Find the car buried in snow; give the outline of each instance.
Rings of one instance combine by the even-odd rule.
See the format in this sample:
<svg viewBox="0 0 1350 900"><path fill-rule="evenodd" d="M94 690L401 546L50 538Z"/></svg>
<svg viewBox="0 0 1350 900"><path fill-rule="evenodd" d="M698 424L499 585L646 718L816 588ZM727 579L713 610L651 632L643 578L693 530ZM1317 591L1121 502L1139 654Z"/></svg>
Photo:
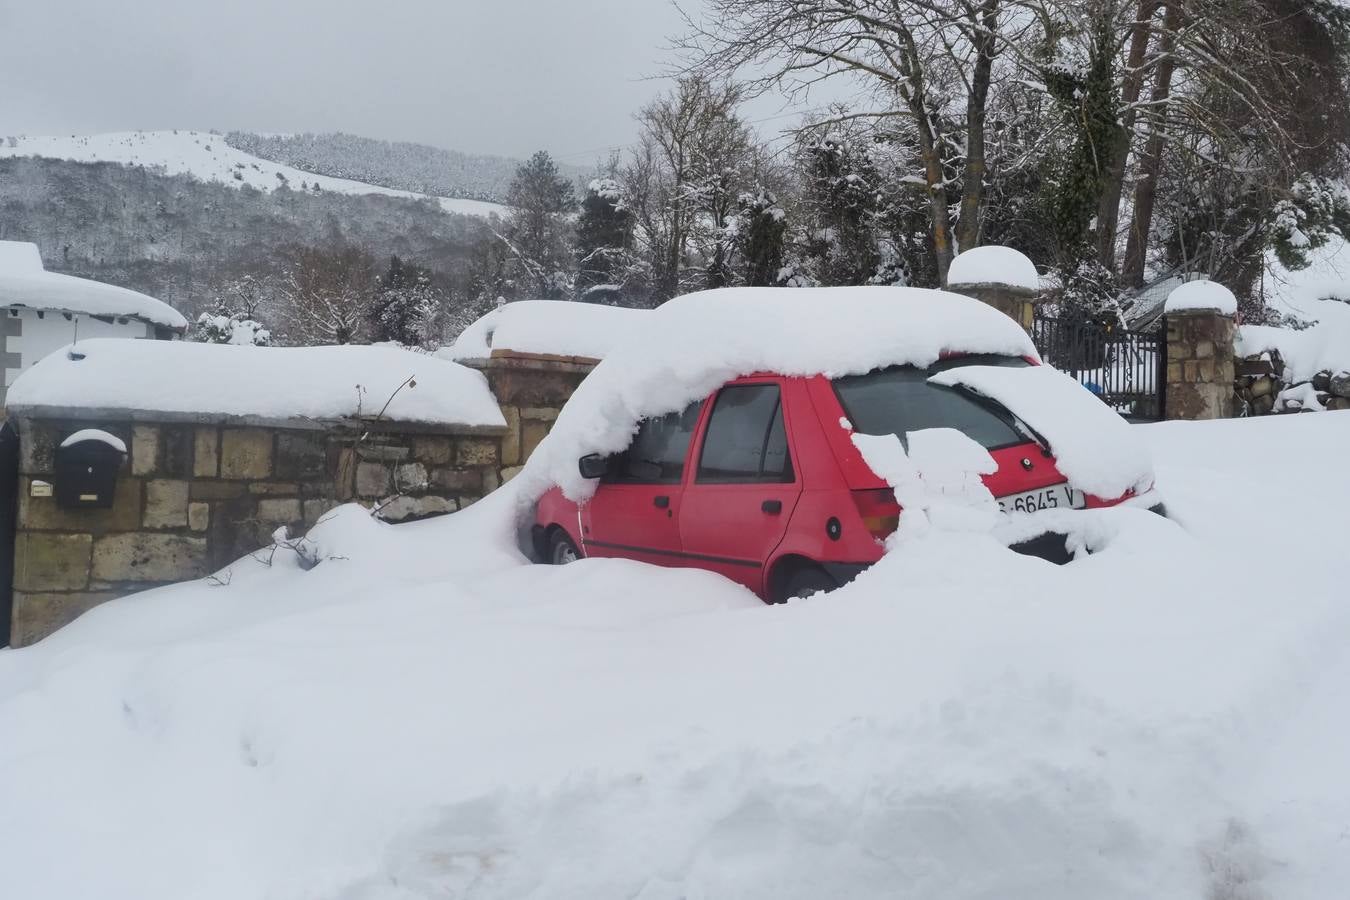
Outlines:
<svg viewBox="0 0 1350 900"><path fill-rule="evenodd" d="M1104 479L1096 473L1118 447L1132 444L1131 427L1075 382L1042 365L1032 349L991 353L972 340L968 350L942 349L929 364L888 364L840 376L832 365L811 376L769 370L732 378L680 410L627 423L632 437L621 452L572 455L573 470L594 487L590 496L577 502L556 486L541 495L530 534L537 560L560 565L585 557L618 557L659 565L710 569L744 585L768 603L838 588L883 557L885 543L905 514L891 486L865 460L854 435L894 435L907 447L907 435L929 429L955 429L985 450L997 468L980 478L1002 511L1013 514L1108 507L1127 502L1158 507L1147 456L1132 480ZM1069 559L1062 532L1046 531L1012 548L1061 563ZM1065 446L1078 462L1066 468L1053 448ZM1045 419L1051 426L1049 439L1032 423ZM1016 394L1043 395L1021 405Z"/></svg>

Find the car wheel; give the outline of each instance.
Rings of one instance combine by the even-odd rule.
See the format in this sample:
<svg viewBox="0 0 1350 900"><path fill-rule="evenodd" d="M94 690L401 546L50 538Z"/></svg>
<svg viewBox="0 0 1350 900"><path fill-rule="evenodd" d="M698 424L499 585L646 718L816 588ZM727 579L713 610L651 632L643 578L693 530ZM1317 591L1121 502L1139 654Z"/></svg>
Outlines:
<svg viewBox="0 0 1350 900"><path fill-rule="evenodd" d="M555 565L564 565L576 561L581 558L580 552L567 534L560 529L555 529L550 535L548 558L549 563Z"/></svg>
<svg viewBox="0 0 1350 900"><path fill-rule="evenodd" d="M804 598L817 594L831 591L839 586L821 567L807 564L796 567L778 582L777 588L771 598L771 602L782 603L791 599Z"/></svg>

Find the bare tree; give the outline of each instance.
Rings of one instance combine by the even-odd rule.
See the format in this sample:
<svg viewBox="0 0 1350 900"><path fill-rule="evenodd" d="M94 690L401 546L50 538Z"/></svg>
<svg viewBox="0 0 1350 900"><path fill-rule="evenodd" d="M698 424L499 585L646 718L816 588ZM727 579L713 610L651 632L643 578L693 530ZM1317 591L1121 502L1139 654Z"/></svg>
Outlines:
<svg viewBox="0 0 1350 900"><path fill-rule="evenodd" d="M297 344L348 344L362 340L369 306L377 285L374 259L361 249L344 244L332 244L324 247L294 247L284 251L285 272L278 289L286 301L286 312L289 322L289 338Z"/></svg>

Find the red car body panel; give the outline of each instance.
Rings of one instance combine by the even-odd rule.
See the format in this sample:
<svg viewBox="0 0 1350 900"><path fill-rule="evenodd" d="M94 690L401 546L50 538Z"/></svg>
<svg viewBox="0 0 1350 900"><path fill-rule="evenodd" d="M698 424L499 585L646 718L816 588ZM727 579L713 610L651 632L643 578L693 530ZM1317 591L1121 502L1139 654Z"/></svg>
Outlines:
<svg viewBox="0 0 1350 900"><path fill-rule="evenodd" d="M774 383L779 387L793 478L791 483L701 484L696 475L717 392L703 402L679 483L662 484L601 483L592 498L578 507L555 488L539 500L536 518L537 534L559 528L586 557L622 557L661 565L707 568L742 584L764 599L769 599L777 566L790 559L859 569L882 558L884 537L903 514L885 482L872 471L840 422L848 418L830 380L822 375L803 378L762 373L738 378L723 387ZM999 469L982 480L996 498L1066 482L1052 456L1030 441L989 451ZM1115 505L1126 498L1085 497L1088 507Z"/></svg>

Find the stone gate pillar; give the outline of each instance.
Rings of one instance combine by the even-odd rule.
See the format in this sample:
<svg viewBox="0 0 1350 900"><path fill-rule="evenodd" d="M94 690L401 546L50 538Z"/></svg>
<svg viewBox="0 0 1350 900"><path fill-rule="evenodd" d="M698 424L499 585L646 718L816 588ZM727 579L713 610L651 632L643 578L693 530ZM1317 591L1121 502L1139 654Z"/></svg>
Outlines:
<svg viewBox="0 0 1350 900"><path fill-rule="evenodd" d="M968 250L958 255L953 261L948 274L948 290L977 299L997 309L1010 317L1030 333L1033 325L1035 305L1042 297L1038 275L1033 263L1023 254L1010 248L992 245Z"/></svg>
<svg viewBox="0 0 1350 900"><path fill-rule="evenodd" d="M1196 281L1183 284L1169 295L1165 309L1165 333L1167 360L1165 409L1168 420L1206 420L1232 417L1235 401L1234 387L1235 375L1236 300L1230 291L1215 282Z"/></svg>

